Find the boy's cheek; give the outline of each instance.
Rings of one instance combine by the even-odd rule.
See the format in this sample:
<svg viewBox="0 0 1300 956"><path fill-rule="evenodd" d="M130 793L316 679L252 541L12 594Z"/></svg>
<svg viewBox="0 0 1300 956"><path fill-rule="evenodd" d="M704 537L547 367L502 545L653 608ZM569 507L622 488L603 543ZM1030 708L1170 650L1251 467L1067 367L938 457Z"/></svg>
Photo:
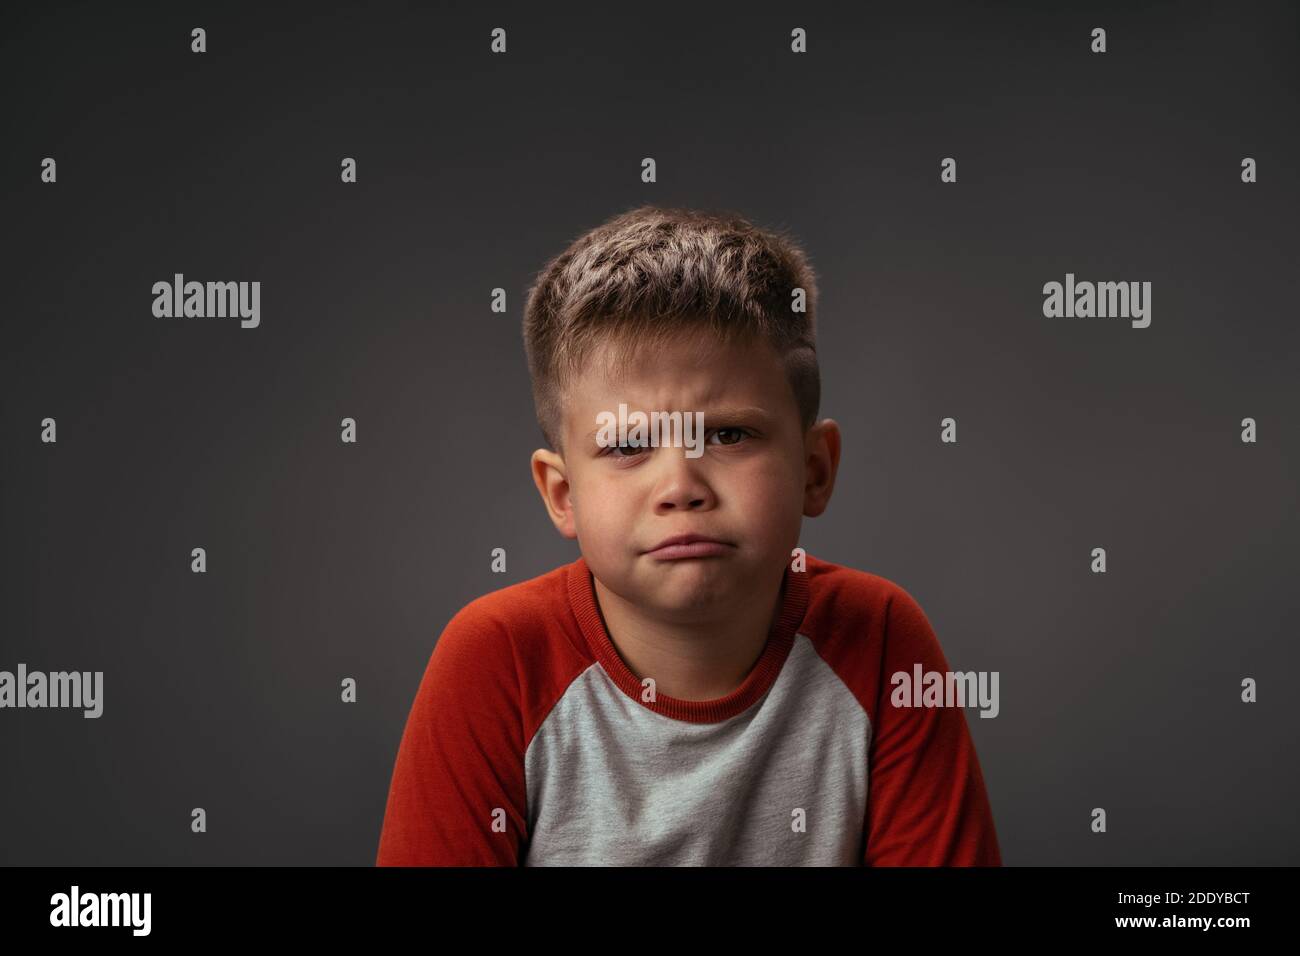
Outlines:
<svg viewBox="0 0 1300 956"><path fill-rule="evenodd" d="M749 514L757 512L769 515L778 514L783 515L792 509L802 511L803 489L801 483L793 479L783 480L784 473L776 470L752 476L752 480L736 484L734 492L737 499L743 501Z"/></svg>
<svg viewBox="0 0 1300 956"><path fill-rule="evenodd" d="M628 520L620 521L616 515L598 509L609 507L603 498L595 513L585 513L583 520L577 523L584 550L589 550L599 557L614 558L619 559L631 546Z"/></svg>

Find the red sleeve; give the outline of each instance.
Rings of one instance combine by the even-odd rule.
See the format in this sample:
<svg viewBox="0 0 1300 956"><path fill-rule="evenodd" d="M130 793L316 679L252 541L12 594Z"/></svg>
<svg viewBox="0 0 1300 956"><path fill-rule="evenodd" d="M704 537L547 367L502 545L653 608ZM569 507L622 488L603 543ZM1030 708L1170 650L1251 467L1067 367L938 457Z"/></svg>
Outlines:
<svg viewBox="0 0 1300 956"><path fill-rule="evenodd" d="M868 799L864 864L868 866L1001 866L1001 857L986 788L962 707L898 707L891 704L892 674L901 671L913 676L916 662L926 671L948 672L948 664L930 624L915 600L900 588L889 602L869 762Z"/></svg>
<svg viewBox="0 0 1300 956"><path fill-rule="evenodd" d="M526 841L526 796L524 774L523 726L514 656L505 630L472 604L453 617L435 645L415 697L396 755L376 861L376 866L518 866L521 862Z"/></svg>

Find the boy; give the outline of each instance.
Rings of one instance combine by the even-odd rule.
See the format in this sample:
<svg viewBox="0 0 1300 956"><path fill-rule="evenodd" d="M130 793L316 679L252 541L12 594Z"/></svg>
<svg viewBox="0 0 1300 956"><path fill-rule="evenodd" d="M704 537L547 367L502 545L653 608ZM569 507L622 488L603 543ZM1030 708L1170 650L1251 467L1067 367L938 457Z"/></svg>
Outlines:
<svg viewBox="0 0 1300 956"><path fill-rule="evenodd" d="M949 670L923 611L905 590L887 579L815 558L797 548L802 516L819 516L830 500L841 449L837 424L817 417L820 389L814 342L815 276L799 246L736 217L642 206L584 235L540 273L526 304L524 333L539 424L550 447L532 454L532 475L555 528L581 548L577 561L475 599L452 618L432 651L399 746L377 856L380 865L1001 865L1000 852L978 759L961 709L893 706L891 674ZM702 413L703 449L610 437L600 426L622 406L646 414L680 411L684 420Z"/></svg>

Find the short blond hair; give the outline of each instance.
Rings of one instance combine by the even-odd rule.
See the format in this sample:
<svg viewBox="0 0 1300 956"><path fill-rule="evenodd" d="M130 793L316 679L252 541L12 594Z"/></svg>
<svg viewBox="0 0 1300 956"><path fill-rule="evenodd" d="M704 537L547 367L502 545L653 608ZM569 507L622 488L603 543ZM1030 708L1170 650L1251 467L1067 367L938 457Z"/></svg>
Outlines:
<svg viewBox="0 0 1300 956"><path fill-rule="evenodd" d="M646 205L627 211L580 236L539 272L528 294L522 328L538 423L549 445L562 453L564 389L601 343L611 345L611 374L626 369L639 348L654 347L678 335L708 333L724 344L765 339L782 358L805 431L816 421L820 399L820 378L815 346L816 276L801 246L787 235L762 229L737 214ZM804 290L803 312L792 309L794 289Z"/></svg>

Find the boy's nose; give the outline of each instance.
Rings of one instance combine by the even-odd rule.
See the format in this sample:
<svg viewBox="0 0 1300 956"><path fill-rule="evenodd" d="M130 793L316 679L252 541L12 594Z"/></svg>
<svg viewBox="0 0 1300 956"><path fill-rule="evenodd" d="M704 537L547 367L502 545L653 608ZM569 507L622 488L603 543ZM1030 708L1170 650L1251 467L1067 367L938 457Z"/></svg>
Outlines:
<svg viewBox="0 0 1300 956"><path fill-rule="evenodd" d="M701 509L712 506L714 499L712 489L704 479L698 464L699 459L688 458L685 448L661 448L655 465L662 469L656 494L656 508L660 511Z"/></svg>

